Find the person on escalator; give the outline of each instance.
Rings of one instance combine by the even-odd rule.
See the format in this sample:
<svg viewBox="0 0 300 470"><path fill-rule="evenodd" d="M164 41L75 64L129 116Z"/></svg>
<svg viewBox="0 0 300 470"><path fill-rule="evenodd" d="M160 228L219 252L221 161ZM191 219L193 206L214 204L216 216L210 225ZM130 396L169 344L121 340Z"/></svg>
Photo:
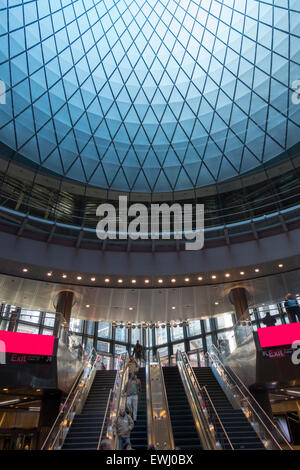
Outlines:
<svg viewBox="0 0 300 470"><path fill-rule="evenodd" d="M270 312L266 312L266 316L262 319L262 323L267 327L274 326L276 325L276 320L275 318L271 316Z"/></svg>
<svg viewBox="0 0 300 470"><path fill-rule="evenodd" d="M125 387L125 393L127 398L126 403L130 413L134 421L135 423L137 419L138 400L138 397L141 390L141 383L140 379L137 378L135 374L130 374L129 379Z"/></svg>
<svg viewBox="0 0 300 470"><path fill-rule="evenodd" d="M137 341L134 348L133 352L135 356L136 361L138 362L141 367L141 361L143 357L143 346L139 343L138 339Z"/></svg>
<svg viewBox="0 0 300 470"><path fill-rule="evenodd" d="M139 368L137 361L135 360L133 356L130 356L129 360L127 364L126 368L128 368L128 371L129 375L132 374L136 374L138 372Z"/></svg>
<svg viewBox="0 0 300 470"><path fill-rule="evenodd" d="M287 294L285 298L284 307L285 305L286 310L289 320L290 323L300 322L300 308L296 299L292 294Z"/></svg>
<svg viewBox="0 0 300 470"><path fill-rule="evenodd" d="M126 444L130 443L130 436L131 432L134 427L134 423L131 417L125 412L125 408L121 407L119 411L119 414L114 423L113 426L114 435L118 435L117 436L119 440L119 450L123 450L125 445Z"/></svg>

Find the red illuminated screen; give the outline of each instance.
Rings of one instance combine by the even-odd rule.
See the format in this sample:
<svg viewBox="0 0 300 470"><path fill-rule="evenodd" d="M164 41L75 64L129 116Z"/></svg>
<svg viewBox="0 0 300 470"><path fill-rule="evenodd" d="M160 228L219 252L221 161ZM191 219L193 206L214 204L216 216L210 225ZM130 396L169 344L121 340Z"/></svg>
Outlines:
<svg viewBox="0 0 300 470"><path fill-rule="evenodd" d="M23 333L14 332L6 331L0 331L0 341L3 341L5 345L5 352L10 353L14 353L36 355L44 355L51 356L53 353L53 351L55 336L51 335L46 335Z"/></svg>
<svg viewBox="0 0 300 470"><path fill-rule="evenodd" d="M295 341L300 341L300 323L292 323L288 324L275 326L257 329L259 339L261 347L264 348L279 346L290 345Z"/></svg>

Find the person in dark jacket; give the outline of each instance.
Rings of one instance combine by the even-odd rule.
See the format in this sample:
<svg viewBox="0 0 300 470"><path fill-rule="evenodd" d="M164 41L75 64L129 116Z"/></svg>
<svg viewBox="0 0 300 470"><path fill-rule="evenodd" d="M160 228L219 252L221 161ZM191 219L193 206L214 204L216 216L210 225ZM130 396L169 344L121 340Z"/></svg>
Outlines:
<svg viewBox="0 0 300 470"><path fill-rule="evenodd" d="M292 294L287 294L285 299L286 299L284 303L289 320L290 323L300 322L300 308L296 299Z"/></svg>
<svg viewBox="0 0 300 470"><path fill-rule="evenodd" d="M143 347L138 340L137 341L134 348L133 352L135 356L135 358L139 364L140 365L141 365L141 361L143 356Z"/></svg>
<svg viewBox="0 0 300 470"><path fill-rule="evenodd" d="M266 312L266 316L262 319L262 323L267 327L275 326L276 324L276 319L270 315L270 312Z"/></svg>

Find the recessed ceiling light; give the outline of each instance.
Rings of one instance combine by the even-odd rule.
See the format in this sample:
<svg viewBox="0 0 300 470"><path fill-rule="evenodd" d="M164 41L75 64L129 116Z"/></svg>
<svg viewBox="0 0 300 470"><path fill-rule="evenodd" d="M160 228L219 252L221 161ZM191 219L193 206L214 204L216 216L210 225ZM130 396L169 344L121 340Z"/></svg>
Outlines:
<svg viewBox="0 0 300 470"><path fill-rule="evenodd" d="M279 268L283 268L283 264L279 264L278 266Z"/></svg>
<svg viewBox="0 0 300 470"><path fill-rule="evenodd" d="M163 283L163 281L164 280L160 279L159 278L158 283Z"/></svg>
<svg viewBox="0 0 300 470"><path fill-rule="evenodd" d="M175 277L174 279L173 277L171 280L172 283L175 283L176 281Z"/></svg>
<svg viewBox="0 0 300 470"><path fill-rule="evenodd" d="M93 276L91 279L92 282L95 282L96 280L95 276L94 278Z"/></svg>
<svg viewBox="0 0 300 470"><path fill-rule="evenodd" d="M3 388L3 391L8 391L8 388Z"/></svg>
<svg viewBox="0 0 300 470"><path fill-rule="evenodd" d="M219 305L219 301L218 303L216 300L215 305Z"/></svg>
<svg viewBox="0 0 300 470"><path fill-rule="evenodd" d="M137 282L135 281L137 280L133 279L130 281L134 284Z"/></svg>
<svg viewBox="0 0 300 470"><path fill-rule="evenodd" d="M228 273L226 273L225 276L225 277L229 278L227 277L230 277L230 274Z"/></svg>
<svg viewBox="0 0 300 470"><path fill-rule="evenodd" d="M27 268L23 268L22 272L23 271L24 272L28 272L28 269Z"/></svg>
<svg viewBox="0 0 300 470"><path fill-rule="evenodd" d="M245 273L246 272L242 271L241 270L240 275L244 275Z"/></svg>
<svg viewBox="0 0 300 470"><path fill-rule="evenodd" d="M87 303L86 308L90 308L90 305L88 304Z"/></svg>
<svg viewBox="0 0 300 470"><path fill-rule="evenodd" d="M255 268L255 272L259 273L258 272L260 271L259 268Z"/></svg>
<svg viewBox="0 0 300 470"><path fill-rule="evenodd" d="M128 309L132 311L133 309L133 307L128 307L130 308Z"/></svg>
<svg viewBox="0 0 300 470"><path fill-rule="evenodd" d="M109 283L110 281L109 277L108 279L107 277L105 280L105 283Z"/></svg>
<svg viewBox="0 0 300 470"><path fill-rule="evenodd" d="M123 283L123 280L122 279L118 279L118 283Z"/></svg>
<svg viewBox="0 0 300 470"><path fill-rule="evenodd" d="M212 279L216 279L217 276L216 275L212 275L211 277Z"/></svg>
<svg viewBox="0 0 300 470"><path fill-rule="evenodd" d="M51 277L52 276L52 272L48 272L47 275L47 276Z"/></svg>
<svg viewBox="0 0 300 470"><path fill-rule="evenodd" d="M189 278L185 278L185 282L189 282L191 280Z"/></svg>
<svg viewBox="0 0 300 470"><path fill-rule="evenodd" d="M198 279L200 281L204 280L203 279L203 277L199 276Z"/></svg>
<svg viewBox="0 0 300 470"><path fill-rule="evenodd" d="M67 275L65 274L62 275L63 278L67 278Z"/></svg>
<svg viewBox="0 0 300 470"><path fill-rule="evenodd" d="M176 306L172 306L172 310L175 310L176 308Z"/></svg>
<svg viewBox="0 0 300 470"><path fill-rule="evenodd" d="M144 282L147 284L149 283L149 280L147 279L146 278Z"/></svg>
<svg viewBox="0 0 300 470"><path fill-rule="evenodd" d="M81 276L77 276L77 280L82 280L82 277Z"/></svg>

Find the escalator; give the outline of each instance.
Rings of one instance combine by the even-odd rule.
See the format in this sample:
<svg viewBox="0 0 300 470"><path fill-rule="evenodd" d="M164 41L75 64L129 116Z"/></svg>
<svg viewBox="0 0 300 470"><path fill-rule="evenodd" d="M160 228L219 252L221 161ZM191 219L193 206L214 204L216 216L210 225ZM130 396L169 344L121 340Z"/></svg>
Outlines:
<svg viewBox="0 0 300 470"><path fill-rule="evenodd" d="M131 438L130 438L133 449L138 450L143 450L147 449L148 444L147 435L147 414L146 391L146 385L145 368L140 368L136 376L141 380L141 391L138 402L138 409L137 420L131 433Z"/></svg>
<svg viewBox="0 0 300 470"><path fill-rule="evenodd" d="M174 439L176 448L193 450L202 449L201 443L198 434L185 391L180 375L179 371L177 367L164 367L163 372L167 396L170 416Z"/></svg>
<svg viewBox="0 0 300 470"><path fill-rule="evenodd" d="M205 386L227 434L232 445L235 450L263 450L264 448L263 444L246 418L242 410L240 409L234 409L230 402L226 396L214 375L210 367L194 367L193 369L198 382L201 387ZM223 430L220 423L216 422L215 425L216 434L223 442L226 441ZM224 449L230 449L229 443L225 442ZM211 405L206 401L208 409Z"/></svg>
<svg viewBox="0 0 300 470"><path fill-rule="evenodd" d="M64 450L96 450L98 443L102 425L109 396L110 389L113 389L116 375L116 370L100 370L102 371L97 371L85 404L81 413L75 416L62 448Z"/></svg>

